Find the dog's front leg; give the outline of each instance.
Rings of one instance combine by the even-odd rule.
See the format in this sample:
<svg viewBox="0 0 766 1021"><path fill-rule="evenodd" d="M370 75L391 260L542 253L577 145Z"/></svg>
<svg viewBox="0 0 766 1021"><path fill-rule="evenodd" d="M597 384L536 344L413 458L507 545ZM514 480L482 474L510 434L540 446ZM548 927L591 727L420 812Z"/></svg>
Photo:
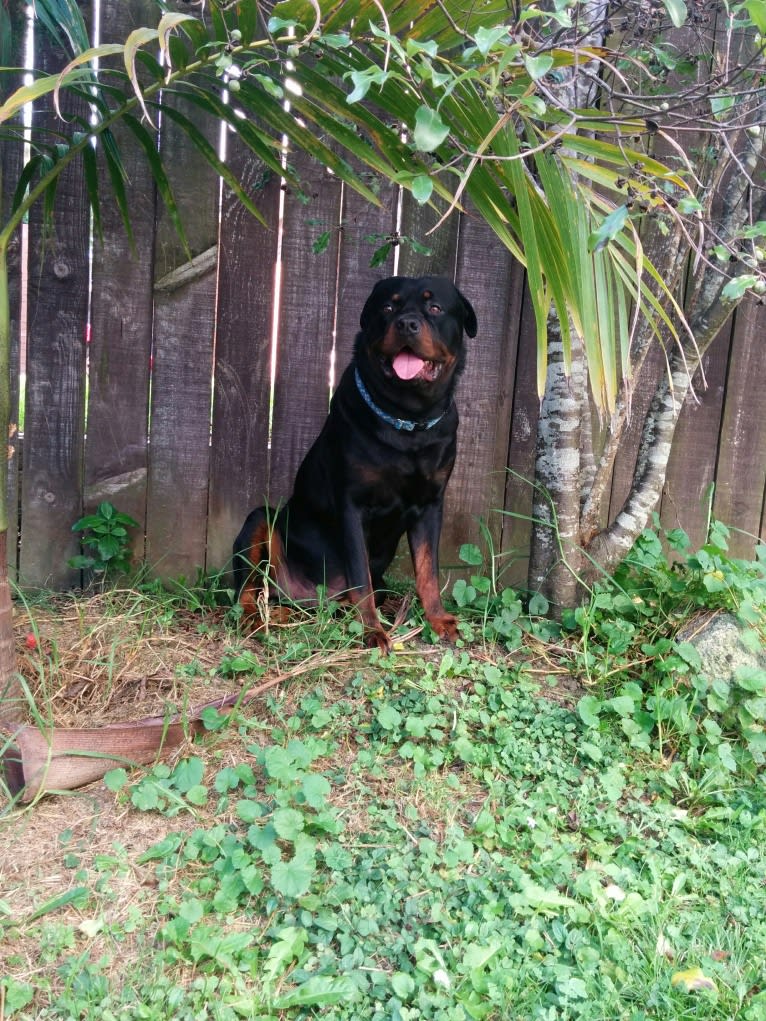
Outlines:
<svg viewBox="0 0 766 1021"><path fill-rule="evenodd" d="M441 599L438 575L438 547L441 529L442 515L442 503L439 501L429 505L408 531L408 540L415 573L416 590L424 609L426 619L439 637L454 642L458 636L457 629L457 619L444 609Z"/></svg>
<svg viewBox="0 0 766 1021"><path fill-rule="evenodd" d="M348 504L343 510L343 532L346 573L350 600L357 608L365 630L365 643L371 647L378 647L385 655L391 651L391 644L388 636L383 628L376 609L369 564L369 556L360 511L352 504Z"/></svg>

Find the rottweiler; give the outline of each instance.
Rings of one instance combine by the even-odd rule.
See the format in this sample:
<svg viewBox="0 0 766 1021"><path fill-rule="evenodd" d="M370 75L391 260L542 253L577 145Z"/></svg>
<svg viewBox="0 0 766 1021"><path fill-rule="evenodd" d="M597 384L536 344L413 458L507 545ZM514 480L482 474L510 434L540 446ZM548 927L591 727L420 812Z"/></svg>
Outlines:
<svg viewBox="0 0 766 1021"><path fill-rule="evenodd" d="M251 511L234 543L235 582L245 617L258 618L258 601L267 578L269 593L296 603L316 601L317 586L324 586L329 597L355 603L364 624L366 644L389 652L391 644L376 611L376 599L402 534L407 533L418 594L429 623L440 638L456 640L456 619L442 606L438 578L438 551L445 489L455 462L458 415L453 395L465 358L464 333L474 338L478 325L473 306L448 279L431 275L417 278L395 276L377 282L362 310L353 356L336 389L323 428L298 469L291 498L277 510L263 506Z"/></svg>

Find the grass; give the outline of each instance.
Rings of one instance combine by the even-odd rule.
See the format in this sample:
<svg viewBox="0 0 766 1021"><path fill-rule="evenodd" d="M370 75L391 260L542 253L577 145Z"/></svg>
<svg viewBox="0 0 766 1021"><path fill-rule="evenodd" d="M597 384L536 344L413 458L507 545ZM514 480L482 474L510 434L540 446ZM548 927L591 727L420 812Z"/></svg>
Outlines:
<svg viewBox="0 0 766 1021"><path fill-rule="evenodd" d="M20 609L19 640L27 682L60 724L94 726L199 702L280 673L292 678L229 718L210 715L207 733L172 760L129 773L118 769L87 789L5 813L0 851L0 1017L24 1019L299 1019L319 1016L344 1021L503 1019L525 1020L766 1019L766 914L766 794L751 720L742 719L742 703L715 702L719 736L690 652L675 635L704 606L759 614L766 600L760 569L728 560L721 545L714 565L671 567L646 539L613 587L561 628L524 614L515 594L475 577L456 586L463 647L432 645L412 610L388 659L360 648L354 617L301 618L254 641L240 636L233 615L190 590L169 596L150 586ZM668 729L652 713L673 688L691 708ZM651 612L640 620L628 614L640 590ZM704 583L718 570L729 582L713 593ZM38 647L26 650L25 635L34 629Z"/></svg>

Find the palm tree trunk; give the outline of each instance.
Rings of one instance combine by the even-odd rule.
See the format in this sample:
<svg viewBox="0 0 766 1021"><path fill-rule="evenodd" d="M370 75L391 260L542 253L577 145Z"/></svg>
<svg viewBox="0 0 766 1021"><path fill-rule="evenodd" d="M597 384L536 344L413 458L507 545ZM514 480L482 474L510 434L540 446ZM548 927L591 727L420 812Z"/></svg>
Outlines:
<svg viewBox="0 0 766 1021"><path fill-rule="evenodd" d="M551 314L548 326L548 360L547 377L538 426L533 507L533 530L528 578L529 592L544 594L550 605L550 612L556 617L562 608L574 605L579 601L579 579L581 559L580 538L581 450L581 418L583 402L587 397L582 348L573 331L572 338L572 375L566 376L560 325L556 316Z"/></svg>

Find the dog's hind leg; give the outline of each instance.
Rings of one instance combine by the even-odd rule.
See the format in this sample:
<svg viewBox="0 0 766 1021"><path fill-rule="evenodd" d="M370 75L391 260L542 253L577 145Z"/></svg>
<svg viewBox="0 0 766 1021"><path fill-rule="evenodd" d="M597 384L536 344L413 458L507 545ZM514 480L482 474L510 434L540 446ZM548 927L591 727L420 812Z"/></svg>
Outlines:
<svg viewBox="0 0 766 1021"><path fill-rule="evenodd" d="M233 553L233 567L235 586L245 619L258 621L262 616L258 602L268 600L268 583L273 582L284 553L280 534L276 528L273 511L266 506L254 509L248 516L234 542Z"/></svg>

